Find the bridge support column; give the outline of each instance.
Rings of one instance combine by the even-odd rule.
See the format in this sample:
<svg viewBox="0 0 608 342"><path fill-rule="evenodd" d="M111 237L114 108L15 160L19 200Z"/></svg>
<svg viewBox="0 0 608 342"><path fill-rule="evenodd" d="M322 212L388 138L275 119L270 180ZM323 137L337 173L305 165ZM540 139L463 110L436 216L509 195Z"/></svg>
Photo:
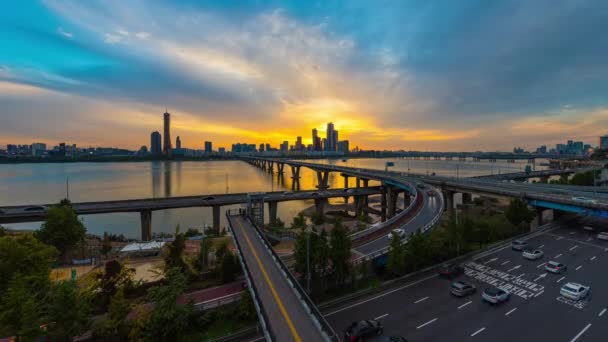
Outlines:
<svg viewBox="0 0 608 342"><path fill-rule="evenodd" d="M269 222L271 225L275 225L277 222L278 202L276 201L270 201L268 202L269 210Z"/></svg>
<svg viewBox="0 0 608 342"><path fill-rule="evenodd" d="M212 207L213 225L213 229L219 232L220 228L220 206L217 205Z"/></svg>
<svg viewBox="0 0 608 342"><path fill-rule="evenodd" d="M299 176L300 170L300 166L296 165L291 165L291 168L292 174L291 178L295 180L300 178L300 174Z"/></svg>
<svg viewBox="0 0 608 342"><path fill-rule="evenodd" d="M328 183L328 181L329 171L317 171L317 177L318 183L317 188L320 190L325 190L329 188Z"/></svg>
<svg viewBox="0 0 608 342"><path fill-rule="evenodd" d="M152 212L149 210L143 210L145 211L140 211L141 229L141 240L143 241L147 241L151 240L152 233L151 230L151 226Z"/></svg>
<svg viewBox="0 0 608 342"><path fill-rule="evenodd" d="M398 195L398 191L392 187L388 187L387 192L387 204L388 208L387 217L391 218L395 215Z"/></svg>
<svg viewBox="0 0 608 342"><path fill-rule="evenodd" d="M278 162L277 163L278 174L282 175L284 172L284 165L286 164Z"/></svg>
<svg viewBox="0 0 608 342"><path fill-rule="evenodd" d="M348 181L350 176L342 173L341 176L344 177L344 184L345 192L348 187L349 183ZM345 196L344 199L344 203L348 203L349 197L350 196Z"/></svg>
<svg viewBox="0 0 608 342"><path fill-rule="evenodd" d="M448 214L448 215L453 216L454 214L454 192L445 190L443 192L445 209Z"/></svg>
<svg viewBox="0 0 608 342"><path fill-rule="evenodd" d="M384 186L383 185L381 196L381 221L383 222L387 220L387 188Z"/></svg>
<svg viewBox="0 0 608 342"><path fill-rule="evenodd" d="M274 162L270 161L268 163L268 170L270 173L274 173Z"/></svg>
<svg viewBox="0 0 608 342"><path fill-rule="evenodd" d="M325 199L315 199L315 210L316 214L320 217L323 217L325 204L328 201Z"/></svg>

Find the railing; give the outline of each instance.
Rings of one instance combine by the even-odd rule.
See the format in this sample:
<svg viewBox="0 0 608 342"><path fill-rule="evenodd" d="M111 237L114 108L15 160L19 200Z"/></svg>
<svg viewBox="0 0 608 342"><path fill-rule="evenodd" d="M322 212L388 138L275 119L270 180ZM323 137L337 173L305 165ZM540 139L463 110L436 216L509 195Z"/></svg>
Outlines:
<svg viewBox="0 0 608 342"><path fill-rule="evenodd" d="M244 291L240 291L235 293L220 297L211 299L209 300L194 304L195 308L199 310L206 310L233 303L238 302L241 300Z"/></svg>
<svg viewBox="0 0 608 342"><path fill-rule="evenodd" d="M242 209L230 209L226 211L226 216L229 223L229 228L231 229L234 241L238 251L239 259L241 266L246 276L247 283L259 318L260 324L264 333L266 340L271 341L275 340L275 337L270 328L268 316L263 306L259 302L258 297L259 299L258 291L251 279L251 273L247 265L243 259L242 248L238 240L235 236L231 219L231 215L243 215Z"/></svg>
<svg viewBox="0 0 608 342"><path fill-rule="evenodd" d="M257 225L248 217L249 221L254 228L257 235L261 240L267 250L271 255L275 263L280 269L297 297L308 313L315 326L319 329L328 341L338 341L339 339L332 327L329 324L306 293L297 280L291 273L287 267L276 253Z"/></svg>

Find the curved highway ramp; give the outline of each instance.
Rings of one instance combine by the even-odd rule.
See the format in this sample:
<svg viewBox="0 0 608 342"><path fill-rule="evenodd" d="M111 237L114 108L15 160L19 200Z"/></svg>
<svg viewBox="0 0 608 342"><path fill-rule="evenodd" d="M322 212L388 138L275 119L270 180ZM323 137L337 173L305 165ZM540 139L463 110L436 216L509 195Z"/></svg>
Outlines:
<svg viewBox="0 0 608 342"><path fill-rule="evenodd" d="M227 211L228 222L238 250L242 266L247 277L266 340L275 341L327 341L338 340L332 329L267 242L248 218L242 215L232 215Z"/></svg>

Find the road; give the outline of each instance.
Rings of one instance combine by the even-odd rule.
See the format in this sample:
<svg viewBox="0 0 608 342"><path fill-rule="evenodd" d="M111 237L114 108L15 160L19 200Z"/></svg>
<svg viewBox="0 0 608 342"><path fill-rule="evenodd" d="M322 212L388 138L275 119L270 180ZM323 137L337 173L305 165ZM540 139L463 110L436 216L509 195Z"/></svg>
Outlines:
<svg viewBox="0 0 608 342"><path fill-rule="evenodd" d="M337 332L343 331L353 320L379 318L384 326L385 336L400 335L411 341L577 341L605 341L608 333L608 278L604 275L608 266L608 242L595 239L595 235L581 229L579 224L563 225L529 239L528 243L544 250L544 256L541 260L531 261L523 259L520 252L512 251L509 245L495 252L477 259L464 262L466 274L458 278L474 284L481 291L491 283L509 288L514 294L509 302L498 306L491 306L480 301L479 293L463 298L456 298L449 294L450 281L438 278L435 274L424 274L399 288L367 298L326 314L327 319ZM569 280L591 286L592 292L590 298L576 302L560 297L559 288ZM568 270L562 275L547 274L542 267L548 260L556 260L568 266ZM370 341L382 341L381 337Z"/></svg>

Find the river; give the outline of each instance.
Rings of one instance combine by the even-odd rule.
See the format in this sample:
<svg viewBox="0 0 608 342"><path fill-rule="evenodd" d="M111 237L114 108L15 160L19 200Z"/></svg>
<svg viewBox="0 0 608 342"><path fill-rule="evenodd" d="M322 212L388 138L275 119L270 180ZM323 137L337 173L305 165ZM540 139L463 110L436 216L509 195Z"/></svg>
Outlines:
<svg viewBox="0 0 608 342"><path fill-rule="evenodd" d="M153 162L6 164L0 165L0 206L55 203L68 195L71 201L76 202L148 198L264 191L291 191L290 169L285 168L286 176L281 179L241 161L173 161L169 162L155 161ZM466 177L496 173L524 171L526 161L511 163L504 161L491 162L452 161L389 159L371 159L349 159L345 161L338 159L313 161L354 167L384 169L386 161L391 161L396 165L390 170L426 174ZM212 223L211 208L186 208L153 212L152 225L153 232L173 232L178 223L184 232L188 227L198 227ZM101 235L104 231L136 238L140 235L140 215L134 212L82 216L89 233ZM290 222L297 213L313 204L313 200L284 202L279 204L278 215L284 222ZM313 189L316 185L316 176L310 169L302 168L300 186L303 191ZM38 229L41 223L7 224L9 228L22 229ZM330 187L343 186L343 178L332 172L329 178ZM355 180L351 178L349 186L355 186ZM222 227L226 223L222 217Z"/></svg>

